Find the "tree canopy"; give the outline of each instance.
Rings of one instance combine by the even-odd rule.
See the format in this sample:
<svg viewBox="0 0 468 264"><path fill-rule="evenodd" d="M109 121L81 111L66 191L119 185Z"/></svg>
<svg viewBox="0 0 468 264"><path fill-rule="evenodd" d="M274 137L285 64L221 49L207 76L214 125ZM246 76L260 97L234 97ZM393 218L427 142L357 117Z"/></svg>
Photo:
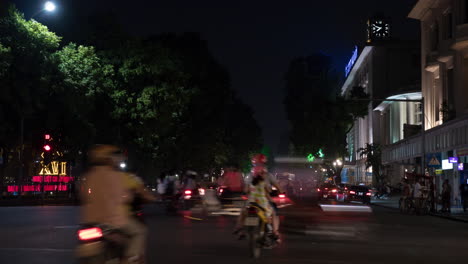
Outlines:
<svg viewBox="0 0 468 264"><path fill-rule="evenodd" d="M253 116L251 108L242 102L230 86L229 73L211 54L206 43L197 33L175 34L170 33L146 38L133 38L115 29L112 38L99 38L97 32L89 32L90 37L84 45L73 43L62 43L61 38L41 24L33 20L28 20L12 6L0 21L0 123L0 149L13 154L18 147L27 147L31 161L39 150L43 133L51 133L60 140L59 146L69 160L82 160L90 144L99 143L117 144L128 151L130 161L144 173L155 175L155 169L191 168L206 171L230 163L242 164L249 160L249 155L261 148L261 131ZM24 124L24 146L20 145L20 119Z"/></svg>
<svg viewBox="0 0 468 264"><path fill-rule="evenodd" d="M354 87L350 96L344 97L340 92L340 80L332 68L332 58L320 52L306 57L300 57L292 60L285 76L286 82L286 97L284 102L286 107L287 117L291 124L292 129L290 138L296 155L302 155L315 154L322 150L326 158L334 158L343 157L346 152L346 135L353 124L354 120L367 114L367 103L355 99L366 99L367 95L361 87Z"/></svg>

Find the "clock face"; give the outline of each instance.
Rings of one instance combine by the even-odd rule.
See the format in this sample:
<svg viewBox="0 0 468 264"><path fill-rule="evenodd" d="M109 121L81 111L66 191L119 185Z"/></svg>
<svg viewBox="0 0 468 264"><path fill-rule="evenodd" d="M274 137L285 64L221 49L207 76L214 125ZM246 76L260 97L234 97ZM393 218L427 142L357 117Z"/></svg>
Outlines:
<svg viewBox="0 0 468 264"><path fill-rule="evenodd" d="M373 37L380 38L384 38L389 37L390 34L389 33L390 28L389 23L386 22L381 20L376 20L372 22L370 26L370 32Z"/></svg>

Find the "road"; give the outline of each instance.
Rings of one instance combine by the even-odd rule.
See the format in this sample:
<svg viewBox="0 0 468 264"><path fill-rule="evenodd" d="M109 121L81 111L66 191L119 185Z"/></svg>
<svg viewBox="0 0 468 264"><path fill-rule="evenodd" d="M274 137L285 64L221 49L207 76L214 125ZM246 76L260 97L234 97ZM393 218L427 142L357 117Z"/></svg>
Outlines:
<svg viewBox="0 0 468 264"><path fill-rule="evenodd" d="M402 215L396 211L375 206L371 206L372 212L343 212L340 207L330 207L341 211L333 212L324 212L316 203L308 202L282 209L283 231L282 242L280 246L272 250L266 250L259 263L279 264L284 263L412 263L459 263L468 259L468 224L456 222L431 216L418 216ZM227 263L250 263L246 241L238 241L231 234L236 216L220 215L205 217L201 220L191 219L189 213L168 217L157 205L147 208L146 218L150 228L148 257L150 263ZM79 207L62 207L47 206L43 207L0 207L0 263L36 264L41 263L56 264L61 263L74 263L73 252L75 245L74 235L78 219Z"/></svg>

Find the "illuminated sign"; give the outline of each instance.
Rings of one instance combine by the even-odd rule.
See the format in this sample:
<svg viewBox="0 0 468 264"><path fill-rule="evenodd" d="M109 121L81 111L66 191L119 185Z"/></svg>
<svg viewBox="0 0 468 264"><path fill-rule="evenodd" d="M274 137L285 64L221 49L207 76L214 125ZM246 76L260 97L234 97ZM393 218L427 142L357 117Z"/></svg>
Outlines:
<svg viewBox="0 0 468 264"><path fill-rule="evenodd" d="M358 48L356 45L355 48L353 52L353 54L351 58L345 68L345 76L346 78L349 74L353 66L357 60L358 56Z"/></svg>
<svg viewBox="0 0 468 264"><path fill-rule="evenodd" d="M42 166L41 171L40 169L39 175L66 175L66 162L51 161L53 162L49 163L51 164L45 165L41 162Z"/></svg>
<svg viewBox="0 0 468 264"><path fill-rule="evenodd" d="M307 157L307 159L309 162L313 162L315 160L315 156L313 154L309 154Z"/></svg>
<svg viewBox="0 0 468 264"><path fill-rule="evenodd" d="M44 185L43 187L44 191L66 191L68 190L68 186L66 185ZM41 190L41 185L23 185L21 189L22 192L40 192ZM7 186L7 191L11 193L12 192L18 192L19 189L18 186L14 186L10 185L11 186Z"/></svg>
<svg viewBox="0 0 468 264"><path fill-rule="evenodd" d="M458 169L459 171L463 171L464 169L464 163L459 163L458 165Z"/></svg>
<svg viewBox="0 0 468 264"><path fill-rule="evenodd" d="M325 156L325 154L324 154L322 149L319 149L319 150L314 156L311 152L307 157L308 162L314 162L314 161L316 158L317 155L319 158L324 158Z"/></svg>
<svg viewBox="0 0 468 264"><path fill-rule="evenodd" d="M442 170L449 170L453 169L453 163L450 163L448 159L444 159L446 160L442 160Z"/></svg>
<svg viewBox="0 0 468 264"><path fill-rule="evenodd" d="M33 176L32 178L32 182L55 182L68 183L73 181L74 179L73 177L67 176Z"/></svg>
<svg viewBox="0 0 468 264"><path fill-rule="evenodd" d="M449 157L449 163L458 163L458 157Z"/></svg>

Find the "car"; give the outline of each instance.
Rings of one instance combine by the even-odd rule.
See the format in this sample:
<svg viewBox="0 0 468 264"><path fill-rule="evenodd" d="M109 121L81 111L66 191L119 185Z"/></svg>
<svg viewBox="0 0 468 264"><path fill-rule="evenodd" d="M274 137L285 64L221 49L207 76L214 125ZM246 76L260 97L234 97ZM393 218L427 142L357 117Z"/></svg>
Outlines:
<svg viewBox="0 0 468 264"><path fill-rule="evenodd" d="M359 201L365 204L369 204L371 203L371 199L372 193L371 188L370 188L366 186L350 186L345 196L345 202L358 201Z"/></svg>
<svg viewBox="0 0 468 264"><path fill-rule="evenodd" d="M331 183L324 183L326 184L322 184L317 190L318 200L328 199L332 199L336 200L338 199L338 195L340 192L340 187L335 185Z"/></svg>

